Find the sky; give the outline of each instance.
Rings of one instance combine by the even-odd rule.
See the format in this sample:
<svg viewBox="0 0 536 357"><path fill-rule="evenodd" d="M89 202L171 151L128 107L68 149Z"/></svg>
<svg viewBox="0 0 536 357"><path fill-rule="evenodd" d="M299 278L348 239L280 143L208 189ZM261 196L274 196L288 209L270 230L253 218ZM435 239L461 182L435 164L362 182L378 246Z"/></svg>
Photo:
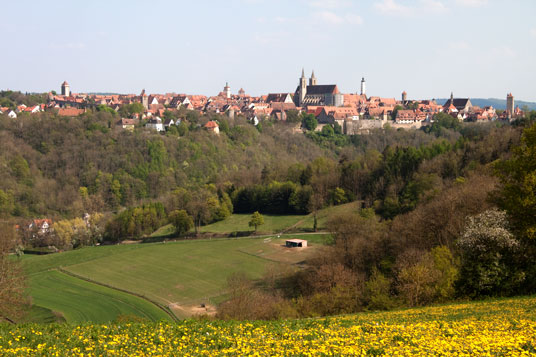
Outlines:
<svg viewBox="0 0 536 357"><path fill-rule="evenodd" d="M139 93L145 88L148 93L179 93L217 95L228 81L233 94L241 88L252 95L280 92L294 92L303 67L308 78L314 69L319 84L336 84L342 93L359 92L361 78L365 77L368 95L399 98L402 91L407 91L409 99L448 98L453 91L455 97L488 98L505 98L509 91L519 100L536 101L536 0L526 0L213 0L139 1L106 0L77 1L67 0L43 1L16 0L3 3L1 27L3 53L0 57L0 88L32 92L59 91L62 81L68 81L73 92Z"/></svg>

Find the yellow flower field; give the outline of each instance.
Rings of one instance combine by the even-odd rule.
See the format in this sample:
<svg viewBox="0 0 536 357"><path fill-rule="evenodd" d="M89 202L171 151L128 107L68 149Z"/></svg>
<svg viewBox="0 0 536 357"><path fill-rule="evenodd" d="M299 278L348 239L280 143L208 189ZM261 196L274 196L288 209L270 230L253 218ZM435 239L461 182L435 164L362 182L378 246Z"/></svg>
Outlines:
<svg viewBox="0 0 536 357"><path fill-rule="evenodd" d="M529 297L405 310L392 312L370 313L325 318L296 320L240 322L193 320L183 321L177 324L165 323L94 325L73 326L67 325L0 325L0 355L33 356L98 356L102 355L119 356L198 356L231 355L285 356L294 355L310 356L323 355L473 355L536 355L536 297Z"/></svg>

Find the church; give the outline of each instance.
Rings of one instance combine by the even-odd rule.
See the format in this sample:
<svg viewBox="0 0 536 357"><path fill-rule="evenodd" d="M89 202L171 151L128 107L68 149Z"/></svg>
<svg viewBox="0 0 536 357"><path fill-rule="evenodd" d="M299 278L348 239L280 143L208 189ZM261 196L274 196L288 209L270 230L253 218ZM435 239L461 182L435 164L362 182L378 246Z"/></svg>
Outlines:
<svg viewBox="0 0 536 357"><path fill-rule="evenodd" d="M302 74L297 88L294 95L294 101L297 107L310 106L335 106L339 107L344 105L344 96L339 91L336 85L318 85L313 71L310 79L309 80L309 85L307 85L307 80L304 74L304 70L302 68Z"/></svg>

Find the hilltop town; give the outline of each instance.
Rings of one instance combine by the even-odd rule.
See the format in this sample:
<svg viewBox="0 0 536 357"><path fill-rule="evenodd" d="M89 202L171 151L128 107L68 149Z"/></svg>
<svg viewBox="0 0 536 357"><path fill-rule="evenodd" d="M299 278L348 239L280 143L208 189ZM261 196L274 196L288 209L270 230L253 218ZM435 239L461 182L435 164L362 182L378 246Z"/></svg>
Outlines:
<svg viewBox="0 0 536 357"><path fill-rule="evenodd" d="M430 124L435 114L444 113L465 122L510 121L524 115L523 111L515 105L514 97L510 92L506 97L507 107L505 111L498 110L492 106L479 107L472 104L470 98L455 98L452 92L446 103L439 103L435 100L409 100L406 91L402 91L400 99L367 95L365 77L360 82L360 93L341 93L336 84L319 84L314 72L308 80L303 69L295 92L279 93L270 93L259 96L251 96L241 87L235 95L227 82L222 91L214 96L169 93L163 94L147 94L143 89L139 95L131 94L114 94L110 95L78 93L72 91L68 82L64 81L61 86L61 95L53 91L48 93L46 102L33 106L19 105L15 108L0 107L0 113L15 119L19 113L33 114L45 111L57 111L58 116L78 116L91 109L112 110L119 113L121 117L117 123L117 127L129 130L142 125L149 129L163 132L171 126L179 124L184 116L178 115L179 112L192 111L200 114L213 113L230 117L243 116L255 125L267 119L282 121L296 122L295 132L299 132L301 128L299 114L313 114L318 124L315 129L319 131L326 125L339 126L340 132L347 135L366 134L372 129L388 127L396 128L417 129ZM211 120L204 125L207 130L219 133L218 122Z"/></svg>

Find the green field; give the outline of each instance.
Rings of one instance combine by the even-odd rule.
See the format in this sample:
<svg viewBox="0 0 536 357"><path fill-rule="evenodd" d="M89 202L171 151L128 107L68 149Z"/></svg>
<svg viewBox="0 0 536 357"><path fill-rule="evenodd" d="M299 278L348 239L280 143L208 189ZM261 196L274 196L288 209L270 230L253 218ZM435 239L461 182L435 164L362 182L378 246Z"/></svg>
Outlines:
<svg viewBox="0 0 536 357"><path fill-rule="evenodd" d="M68 322L85 321L109 321L120 315L132 314L155 320L166 317L154 304L154 309L148 309L146 300L109 288L111 287L140 295L169 308L178 318L214 311L214 305L224 297L227 277L235 272L244 272L253 279L260 278L268 265L291 265L301 263L327 240L324 235L306 235L313 245L305 250L290 250L283 247L285 236L279 239L253 238L199 240L144 244L132 244L84 248L78 250L42 256L25 256L23 263L26 270L30 275L30 291L35 304L62 314ZM109 287L100 286L65 274L56 269L61 269L75 276L103 284ZM205 310L199 307L205 303Z"/></svg>
<svg viewBox="0 0 536 357"><path fill-rule="evenodd" d="M265 214L264 217L265 224L258 227L258 234L265 234L278 233L284 231L312 231L314 226L314 218L313 214L303 215L269 215ZM220 233L245 232L249 231L253 232L253 228L248 225L251 218L251 214L233 214L225 220L201 227L201 232ZM318 211L317 216L317 230L326 230L329 217L352 211L357 211L358 206L358 202L352 202L347 204L336 206L332 206Z"/></svg>
<svg viewBox="0 0 536 357"><path fill-rule="evenodd" d="M253 227L249 227L248 223L251 219L251 214L233 214L225 220L201 227L201 232L227 233L234 232L245 232L249 231L253 232ZM303 215L288 215L284 216L272 215L263 215L265 223L257 228L257 234L266 233L267 234L280 232L304 219L307 216Z"/></svg>
<svg viewBox="0 0 536 357"><path fill-rule="evenodd" d="M136 315L149 320L172 320L166 313L155 305L136 296L87 282L54 270L32 275L30 279L31 295L35 305L60 312L68 323L77 323L88 321L102 323L114 320L121 315Z"/></svg>

